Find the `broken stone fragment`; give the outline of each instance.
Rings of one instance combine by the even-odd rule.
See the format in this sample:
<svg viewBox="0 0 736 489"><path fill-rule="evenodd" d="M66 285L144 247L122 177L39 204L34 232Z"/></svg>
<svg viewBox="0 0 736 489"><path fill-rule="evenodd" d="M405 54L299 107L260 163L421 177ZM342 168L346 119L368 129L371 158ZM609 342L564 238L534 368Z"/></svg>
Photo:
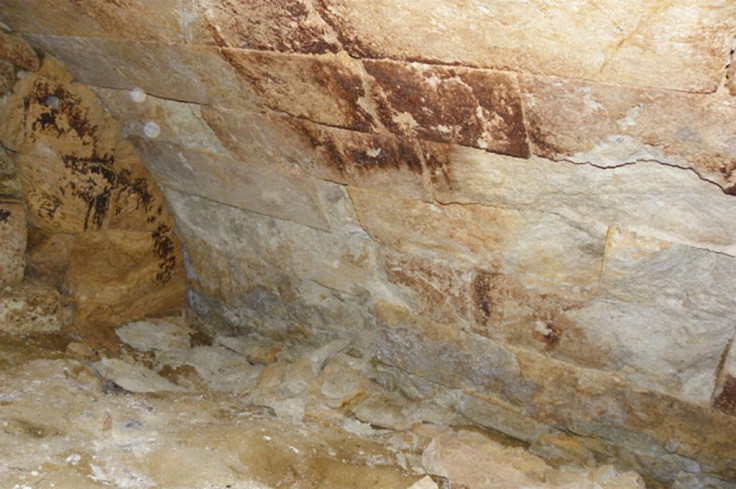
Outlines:
<svg viewBox="0 0 736 489"><path fill-rule="evenodd" d="M105 358L94 364L95 371L102 377L112 382L121 388L131 392L144 393L167 391L181 392L187 390L182 387L174 384L149 369L137 364L131 364L118 359Z"/></svg>
<svg viewBox="0 0 736 489"><path fill-rule="evenodd" d="M116 329L116 335L124 342L140 351L145 352L155 350L186 349L190 348L189 330L182 326L161 321L155 323L147 321L140 321L129 323Z"/></svg>

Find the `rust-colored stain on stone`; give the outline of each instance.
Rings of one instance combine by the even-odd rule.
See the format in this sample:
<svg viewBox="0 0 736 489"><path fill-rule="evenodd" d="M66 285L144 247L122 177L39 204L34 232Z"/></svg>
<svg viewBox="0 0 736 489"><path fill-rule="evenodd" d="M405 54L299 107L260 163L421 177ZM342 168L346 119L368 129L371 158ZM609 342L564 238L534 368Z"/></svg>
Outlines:
<svg viewBox="0 0 736 489"><path fill-rule="evenodd" d="M225 0L212 3L206 14L207 30L215 44L224 47L291 52L321 54L338 51L340 47L336 37L329 26L302 0Z"/></svg>
<svg viewBox="0 0 736 489"><path fill-rule="evenodd" d="M362 80L353 61L345 56L336 56L331 54L320 56L286 55L279 53L274 53L228 49L222 48L221 53L224 58L259 97L262 105L273 110L326 125L366 132L371 132L374 126L373 118L360 104L361 99L366 96Z"/></svg>
<svg viewBox="0 0 736 489"><path fill-rule="evenodd" d="M159 260L159 272L156 276L157 280L164 284L168 283L173 277L177 268L177 252L171 229L168 225L163 223L152 233L153 243L153 253Z"/></svg>
<svg viewBox="0 0 736 489"><path fill-rule="evenodd" d="M381 122L393 131L439 142L452 143L484 149L493 152L527 158L530 154L524 124L518 83L512 74L487 70L476 70L432 65L408 64L385 61L364 61L365 69L375 80Z"/></svg>
<svg viewBox="0 0 736 489"><path fill-rule="evenodd" d="M736 416L736 377L730 375L726 375L725 379L724 379L721 392L714 400L713 407L729 415Z"/></svg>

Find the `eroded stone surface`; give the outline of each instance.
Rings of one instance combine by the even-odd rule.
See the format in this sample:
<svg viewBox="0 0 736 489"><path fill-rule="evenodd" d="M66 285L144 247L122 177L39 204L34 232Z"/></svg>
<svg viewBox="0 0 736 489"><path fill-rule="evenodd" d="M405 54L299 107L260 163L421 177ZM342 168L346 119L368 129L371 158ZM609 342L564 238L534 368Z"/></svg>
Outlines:
<svg viewBox="0 0 736 489"><path fill-rule="evenodd" d="M736 163L732 156L736 147L730 123L736 116L736 100L724 93L705 95L685 94L665 91L643 90L577 82L561 79L524 76L522 82L525 112L528 118L529 135L535 153L553 159L561 159L607 167L645 160L653 160L676 166L691 168L704 178L714 182L730 193L736 182L734 174Z"/></svg>
<svg viewBox="0 0 736 489"><path fill-rule="evenodd" d="M39 69L40 65L38 56L35 52L20 36L11 34L0 30L0 59L8 61L18 67L26 70L35 71Z"/></svg>
<svg viewBox="0 0 736 489"><path fill-rule="evenodd" d="M734 7L728 1L691 3L686 6L673 4L661 5L653 0L639 3L635 8L622 9L616 0L602 2L539 0L520 3L496 3L479 0L458 5L448 1L383 0L369 3L358 0L327 0L318 3L321 13L336 30L344 46L355 56L434 61L449 64L462 64L595 80L625 85L658 87L689 91L713 91L720 81L724 64L727 59L734 27Z"/></svg>
<svg viewBox="0 0 736 489"><path fill-rule="evenodd" d="M22 202L12 199L0 197L0 286L17 282L23 279L25 266L26 236L26 211Z"/></svg>
<svg viewBox="0 0 736 489"><path fill-rule="evenodd" d="M381 243L404 252L420 247L462 259L481 261L505 271L519 275L525 283L549 292L565 290L574 296L595 289L602 259L603 236L597 231L577 228L556 215L529 211L519 211L479 205L443 205L431 204L364 189L350 188L350 194L361 222L368 232Z"/></svg>
<svg viewBox="0 0 736 489"><path fill-rule="evenodd" d="M311 0L280 0L275 2L266 0L249 1L239 0L213 1L208 0L200 2L201 15L206 21L202 39L195 38L195 42L213 43L225 47L230 47L288 52L315 53L337 52L340 48L337 37L330 27L317 13Z"/></svg>
<svg viewBox="0 0 736 489"><path fill-rule="evenodd" d="M408 64L380 61L365 61L365 69L377 82L381 122L396 133L409 135L440 142L450 142L510 155L525 157L529 155L518 84L515 76L508 73L483 70L471 70L416 64Z"/></svg>
<svg viewBox="0 0 736 489"><path fill-rule="evenodd" d="M736 255L736 229L732 224L736 218L731 196L725 194L717 187L701 180L691 172L648 161L602 170L591 166L556 162L534 157L521 164L517 159L456 146L447 156L442 178L435 179L435 196L440 202L465 204L478 203L520 209L532 209L559 214L582 226L604 232L612 224L670 241Z"/></svg>
<svg viewBox="0 0 736 489"><path fill-rule="evenodd" d="M112 230L78 234L70 252L70 260L65 283L67 291L77 301L76 320L79 324L99 325L116 325L154 313L175 312L186 305L186 287L180 249L171 229L162 228L153 232Z"/></svg>
<svg viewBox="0 0 736 489"><path fill-rule="evenodd" d="M259 96L260 103L271 109L329 125L369 132L374 124L372 115L363 107L362 100L366 95L360 70L359 64L343 53L338 55L306 56L287 55L245 50L226 49L221 52L233 65L247 85ZM309 97L302 97L306 93L310 93Z"/></svg>
<svg viewBox="0 0 736 489"><path fill-rule="evenodd" d="M724 350L721 358L720 371L717 379L717 383L713 398L713 406L725 413L736 417L736 351L733 347L733 336ZM736 331L733 332L736 336Z"/></svg>
<svg viewBox="0 0 736 489"><path fill-rule="evenodd" d="M3 285L0 291L0 332L16 335L23 335L33 333L49 333L59 331L62 326L62 312L59 294L55 289L50 287L26 283L22 283L11 286Z"/></svg>

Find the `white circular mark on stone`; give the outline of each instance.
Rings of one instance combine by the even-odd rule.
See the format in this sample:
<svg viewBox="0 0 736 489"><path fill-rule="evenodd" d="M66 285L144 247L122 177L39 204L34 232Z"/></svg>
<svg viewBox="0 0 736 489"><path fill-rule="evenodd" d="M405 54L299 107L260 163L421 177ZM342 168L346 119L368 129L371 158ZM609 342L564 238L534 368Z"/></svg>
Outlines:
<svg viewBox="0 0 736 489"><path fill-rule="evenodd" d="M153 139L159 136L160 132L160 128L158 124L152 121L146 121L143 126L143 132L146 138Z"/></svg>
<svg viewBox="0 0 736 489"><path fill-rule="evenodd" d="M137 103L141 103L145 101L146 97L147 97L145 92L142 89L138 88L134 88L128 93L130 93L130 97L133 101Z"/></svg>
<svg viewBox="0 0 736 489"><path fill-rule="evenodd" d="M59 108L60 102L59 98L55 96L52 95L47 98L45 102L46 105L53 110L55 110Z"/></svg>

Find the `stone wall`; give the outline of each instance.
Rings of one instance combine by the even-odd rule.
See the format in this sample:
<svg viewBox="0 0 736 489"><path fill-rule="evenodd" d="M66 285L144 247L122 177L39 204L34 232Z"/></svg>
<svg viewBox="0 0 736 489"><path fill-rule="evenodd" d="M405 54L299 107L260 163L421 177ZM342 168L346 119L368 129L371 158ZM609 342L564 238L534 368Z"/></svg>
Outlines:
<svg viewBox="0 0 736 489"><path fill-rule="evenodd" d="M0 238L0 284L8 286L0 295L0 331L15 333L58 331L64 322L79 332L103 336L103 328L149 315L181 311L186 304L186 283L181 250L173 231L174 223L161 192L129 143L122 139L118 125L106 112L90 89L74 81L58 62L48 55L41 62L32 48L18 36L0 31L0 59L6 68L0 107Z"/></svg>
<svg viewBox="0 0 736 489"><path fill-rule="evenodd" d="M529 441L546 429L558 436L572 436L576 447L602 459L612 457L661 482L686 487L694 480L736 479L736 354L731 347L735 333L736 273L736 86L730 65L736 32L736 6L732 1L646 2L537 0L521 2L410 0L210 0L148 1L7 0L0 18L35 46L55 55L78 80L92 86L166 193L187 253L192 306L233 328L254 329L274 335L350 334L365 352L418 384L416 396L441 388L457 397L457 409L472 421Z"/></svg>

